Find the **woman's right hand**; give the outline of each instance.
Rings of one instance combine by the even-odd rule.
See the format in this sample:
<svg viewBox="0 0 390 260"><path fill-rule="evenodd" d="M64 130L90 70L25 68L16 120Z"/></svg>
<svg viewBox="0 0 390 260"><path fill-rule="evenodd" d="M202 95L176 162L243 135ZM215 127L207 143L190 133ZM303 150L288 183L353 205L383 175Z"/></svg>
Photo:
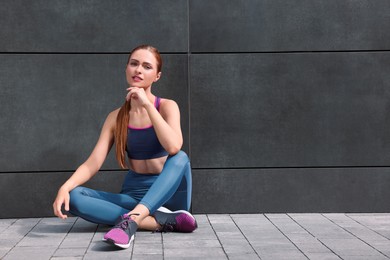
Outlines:
<svg viewBox="0 0 390 260"><path fill-rule="evenodd" d="M69 211L69 204L70 198L69 191L63 188L60 188L57 194L57 196L53 204L53 206L54 214L58 217L62 219L66 219L67 217L67 215L63 214L62 210L61 209L63 204L64 206L65 211Z"/></svg>

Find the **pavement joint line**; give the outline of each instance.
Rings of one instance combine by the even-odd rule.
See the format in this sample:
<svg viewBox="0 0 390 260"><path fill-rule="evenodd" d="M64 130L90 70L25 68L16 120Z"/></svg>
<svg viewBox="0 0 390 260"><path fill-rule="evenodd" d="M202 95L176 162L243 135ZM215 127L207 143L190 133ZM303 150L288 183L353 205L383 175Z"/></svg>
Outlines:
<svg viewBox="0 0 390 260"><path fill-rule="evenodd" d="M384 238L390 241L390 239L387 237L383 235L379 232L371 228L363 223L362 223L357 220L353 218L348 214L345 215L348 217L360 225L361 225L365 227L379 235Z"/></svg>
<svg viewBox="0 0 390 260"><path fill-rule="evenodd" d="M382 255L386 257L388 257L388 256L365 241L358 236L356 235L352 232L337 223L331 219L324 215L324 217L334 224L338 226L354 237L370 247L374 250L381 254ZM360 225L367 229L371 231L374 231L364 225ZM345 214L343 215L347 217ZM352 220L353 222L353 219Z"/></svg>
<svg viewBox="0 0 390 260"><path fill-rule="evenodd" d="M292 243L296 249L300 252L308 259L309 259L307 255L290 239L274 222L265 214L264 213L265 218L267 218L270 223L277 229L278 229L281 234L283 234L283 235L286 239L290 241L291 245Z"/></svg>
<svg viewBox="0 0 390 260"><path fill-rule="evenodd" d="M309 234L325 247L331 252L339 258L339 259L343 259L343 258L326 245L326 244L313 234L297 221L290 215L292 214L285 214L289 217L298 225Z"/></svg>
<svg viewBox="0 0 390 260"><path fill-rule="evenodd" d="M206 219L207 217L208 222L212 229L214 233L214 234L218 241L226 257L228 258L228 256L227 252L226 252L224 247L219 237L216 232L216 231L210 221L209 214L206 214ZM228 215L230 216L229 213Z"/></svg>
<svg viewBox="0 0 390 260"><path fill-rule="evenodd" d="M12 248L10 248L6 254L3 256L5 257L15 248L16 248L19 243L36 227L43 219L44 218L40 218L35 225L34 224L32 228L31 226L31 229L27 232L26 233L18 242L14 244ZM19 221L21 220L19 219L18 219L10 225L7 229L8 229L14 225Z"/></svg>
<svg viewBox="0 0 390 260"><path fill-rule="evenodd" d="M229 216L233 222L236 226L237 228L246 240L254 252L258 257L260 260L261 258L258 253L254 248L252 244L250 242L247 237L244 233L231 215L229 215Z"/></svg>

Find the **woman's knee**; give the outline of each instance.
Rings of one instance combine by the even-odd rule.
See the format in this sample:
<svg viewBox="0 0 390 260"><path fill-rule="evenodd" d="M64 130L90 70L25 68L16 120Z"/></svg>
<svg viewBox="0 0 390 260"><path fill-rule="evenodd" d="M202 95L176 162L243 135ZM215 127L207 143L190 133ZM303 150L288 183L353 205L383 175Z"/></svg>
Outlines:
<svg viewBox="0 0 390 260"><path fill-rule="evenodd" d="M189 158L187 154L183 151L179 151L178 153L174 155L169 157L170 164L171 164L175 167L185 167L189 162Z"/></svg>
<svg viewBox="0 0 390 260"><path fill-rule="evenodd" d="M69 192L70 198L71 199L76 197L82 195L84 187L77 187L75 188Z"/></svg>
<svg viewBox="0 0 390 260"><path fill-rule="evenodd" d="M174 156L178 156L181 160L185 161L189 161L188 155L183 151L181 150Z"/></svg>
<svg viewBox="0 0 390 260"><path fill-rule="evenodd" d="M83 187L76 187L71 191L70 192L69 191L70 199L69 203L71 208L73 208L77 207L77 206L80 201L80 199L86 195L85 192L85 188Z"/></svg>

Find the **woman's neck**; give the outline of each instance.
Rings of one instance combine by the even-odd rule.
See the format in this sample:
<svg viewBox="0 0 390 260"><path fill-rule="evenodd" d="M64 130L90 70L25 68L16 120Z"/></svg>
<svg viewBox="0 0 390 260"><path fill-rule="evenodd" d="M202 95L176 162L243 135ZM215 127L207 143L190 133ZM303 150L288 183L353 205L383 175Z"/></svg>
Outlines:
<svg viewBox="0 0 390 260"><path fill-rule="evenodd" d="M145 108L135 99L131 99L131 111L137 111L142 110ZM148 99L154 106L154 104L156 97L154 95L150 94L149 96L148 94Z"/></svg>

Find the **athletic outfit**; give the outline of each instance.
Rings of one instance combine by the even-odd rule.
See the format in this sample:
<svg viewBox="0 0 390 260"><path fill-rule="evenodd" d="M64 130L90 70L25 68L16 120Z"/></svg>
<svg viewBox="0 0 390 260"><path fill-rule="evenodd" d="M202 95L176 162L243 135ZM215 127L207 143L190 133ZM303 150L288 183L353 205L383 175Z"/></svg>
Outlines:
<svg viewBox="0 0 390 260"><path fill-rule="evenodd" d="M152 125L148 127L143 128L139 128L133 127L129 125L128 128L128 134L126 150L129 158L134 159L141 160L157 158L169 155L168 153L163 147L160 143L158 139L155 131ZM157 110L159 111L161 99L162 98L156 97L154 105Z"/></svg>
<svg viewBox="0 0 390 260"><path fill-rule="evenodd" d="M171 224L160 220L168 216L169 214L177 216L189 210L191 202L192 183L190 162L188 156L182 151L176 154L168 157L160 174L140 174L133 171L129 170L126 176L120 194L101 191L99 191L84 187L77 187L70 192L70 212L75 215L92 222L100 224L116 225L116 229L123 227L125 222L129 227L128 218L123 216L133 209L138 204L142 204L148 208L151 215L155 215L156 221L162 225ZM126 150L129 158L142 160L146 159L159 158L168 155L167 151L162 147L152 126L144 128L135 128L128 125L128 134ZM161 98L156 97L155 104L156 109L159 111ZM160 210L156 212L162 206L168 208L169 210ZM191 216L194 222L193 225L196 226L196 220ZM108 235L107 240L112 240ZM174 214L170 210L176 211Z"/></svg>

